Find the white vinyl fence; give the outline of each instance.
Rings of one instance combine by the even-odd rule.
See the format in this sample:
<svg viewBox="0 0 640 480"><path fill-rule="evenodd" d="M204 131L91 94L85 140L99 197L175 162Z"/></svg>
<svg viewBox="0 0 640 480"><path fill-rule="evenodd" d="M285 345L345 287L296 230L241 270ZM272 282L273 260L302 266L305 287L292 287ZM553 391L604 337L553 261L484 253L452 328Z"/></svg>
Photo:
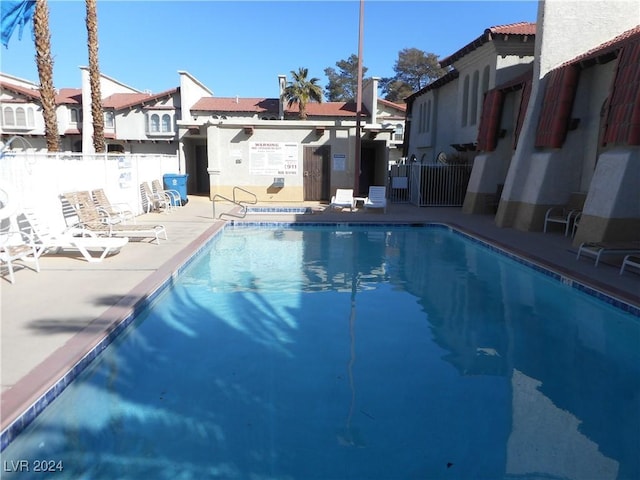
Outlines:
<svg viewBox="0 0 640 480"><path fill-rule="evenodd" d="M95 154L91 155L75 154L61 154L22 152L3 152L0 158L0 189L11 192L11 202L17 202L17 207L34 209L40 215L45 216L53 224L61 223L64 227L59 195L65 192L103 188L112 203L127 203L136 214L142 213L139 186L141 182L150 182L156 179L162 181L164 174L175 174L179 172L179 161L177 156L169 155L131 155Z"/></svg>

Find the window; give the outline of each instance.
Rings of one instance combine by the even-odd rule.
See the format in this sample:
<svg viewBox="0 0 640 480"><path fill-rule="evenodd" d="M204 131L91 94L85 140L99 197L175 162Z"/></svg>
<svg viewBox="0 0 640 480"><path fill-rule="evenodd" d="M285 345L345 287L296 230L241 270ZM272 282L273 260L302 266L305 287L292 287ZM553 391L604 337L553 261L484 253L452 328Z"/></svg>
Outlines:
<svg viewBox="0 0 640 480"><path fill-rule="evenodd" d="M429 99L427 104L426 123L426 131L429 132L430 130L431 108L432 109L431 99Z"/></svg>
<svg viewBox="0 0 640 480"><path fill-rule="evenodd" d="M111 129L115 128L114 116L114 112L110 111L105 111L104 114L104 118L105 128L107 128Z"/></svg>
<svg viewBox="0 0 640 480"><path fill-rule="evenodd" d="M28 107L20 106L15 107L9 106L5 106L2 111L2 123L4 127L13 127L19 129L30 128L34 128L34 111L33 107L27 106Z"/></svg>
<svg viewBox="0 0 640 480"><path fill-rule="evenodd" d="M174 135L174 122L173 113L147 113L145 119L147 135Z"/></svg>
<svg viewBox="0 0 640 480"><path fill-rule="evenodd" d="M172 132L171 119L170 115L166 114L165 113L162 117L162 132L165 133Z"/></svg>
<svg viewBox="0 0 640 480"><path fill-rule="evenodd" d="M475 125L477 121L478 111L479 87L479 71L474 71L473 78L471 94L471 105L469 123L471 125Z"/></svg>
<svg viewBox="0 0 640 480"><path fill-rule="evenodd" d="M150 118L150 127L149 131L153 133L158 133L160 130L159 121L159 117L157 114L153 114Z"/></svg>
<svg viewBox="0 0 640 480"><path fill-rule="evenodd" d="M420 102L419 109L418 128L418 132L421 133L423 132L424 116L423 118L424 109L424 105L421 103Z"/></svg>
<svg viewBox="0 0 640 480"><path fill-rule="evenodd" d="M394 139L397 141L402 141L403 137L403 125L401 124L397 124L395 128L395 135Z"/></svg>
<svg viewBox="0 0 640 480"><path fill-rule="evenodd" d="M81 123L82 121L82 110L77 108L71 108L70 111L70 122L73 123Z"/></svg>
<svg viewBox="0 0 640 480"><path fill-rule="evenodd" d="M461 123L463 127L467 125L467 121L469 104L469 77L468 75L464 77L463 88L463 99L462 110Z"/></svg>
<svg viewBox="0 0 640 480"><path fill-rule="evenodd" d="M4 126L15 126L15 122L14 113L13 109L9 107L5 107L3 113L3 122Z"/></svg>

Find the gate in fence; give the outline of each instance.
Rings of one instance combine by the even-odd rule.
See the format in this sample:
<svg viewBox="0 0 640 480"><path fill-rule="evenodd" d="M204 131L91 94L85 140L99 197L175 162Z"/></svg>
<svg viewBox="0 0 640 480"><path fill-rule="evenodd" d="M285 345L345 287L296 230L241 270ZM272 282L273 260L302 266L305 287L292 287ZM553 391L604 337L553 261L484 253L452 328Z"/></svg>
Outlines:
<svg viewBox="0 0 640 480"><path fill-rule="evenodd" d="M410 165L396 165L391 167L389 182L389 200L394 203L411 203L418 206L463 206L472 167L471 165L430 165L412 164Z"/></svg>

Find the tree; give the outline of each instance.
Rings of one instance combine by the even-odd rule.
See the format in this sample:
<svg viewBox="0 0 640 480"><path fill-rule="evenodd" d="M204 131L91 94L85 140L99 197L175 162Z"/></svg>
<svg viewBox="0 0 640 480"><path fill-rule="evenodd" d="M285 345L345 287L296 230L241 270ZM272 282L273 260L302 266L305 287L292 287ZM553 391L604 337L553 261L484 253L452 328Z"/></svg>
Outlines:
<svg viewBox="0 0 640 480"><path fill-rule="evenodd" d="M352 102L356 100L357 88L358 56L353 54L346 60L341 60L335 63L340 72L331 67L325 69L324 72L329 81L325 89L325 94L328 101L337 101ZM368 70L363 66L363 76Z"/></svg>
<svg viewBox="0 0 640 480"><path fill-rule="evenodd" d="M299 110L299 119L307 119L306 106L310 101L322 102L322 88L316 83L320 80L315 77L308 80L308 69L300 67L297 72L291 70L292 80L288 82L283 94L283 99L287 101L287 105L290 107L294 104L298 104Z"/></svg>
<svg viewBox="0 0 640 480"><path fill-rule="evenodd" d="M49 21L49 13L46 0L36 0L34 15L33 19L36 55L36 61L40 84L40 92L45 128L45 136L48 152L59 152L60 146L57 122L55 98L55 90L53 84L53 61L51 55Z"/></svg>
<svg viewBox="0 0 640 480"><path fill-rule="evenodd" d="M100 73L98 59L97 13L96 0L86 0L86 24L88 36L88 46L89 68L91 95L91 108L93 127L93 145L96 153L102 153L105 151L104 128L104 121L100 81Z"/></svg>
<svg viewBox="0 0 640 480"><path fill-rule="evenodd" d="M380 85L384 94L386 94L386 99L390 101L398 101L419 90L427 85L432 81L447 73L447 70L440 67L436 54L425 52L416 48L406 48L399 52L397 61L394 66L395 76L381 80Z"/></svg>

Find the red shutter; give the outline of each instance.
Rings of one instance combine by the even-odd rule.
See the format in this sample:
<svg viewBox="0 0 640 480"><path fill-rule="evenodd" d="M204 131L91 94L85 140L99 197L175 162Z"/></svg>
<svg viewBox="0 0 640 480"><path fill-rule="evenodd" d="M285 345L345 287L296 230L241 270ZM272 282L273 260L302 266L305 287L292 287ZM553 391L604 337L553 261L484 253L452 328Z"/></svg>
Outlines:
<svg viewBox="0 0 640 480"><path fill-rule="evenodd" d="M495 150L497 143L498 130L500 125L501 115L503 104L504 95L502 91L495 89L486 92L484 100L477 141L477 150L484 151L491 151Z"/></svg>
<svg viewBox="0 0 640 480"><path fill-rule="evenodd" d="M513 148L516 148L528 106L530 96L532 87L532 80L527 80L524 84L522 91L520 103L514 136L514 141Z"/></svg>
<svg viewBox="0 0 640 480"><path fill-rule="evenodd" d="M564 142L567 132L579 75L579 67L575 65L568 65L550 72L546 88L537 130L535 147L542 147L561 148Z"/></svg>
<svg viewBox="0 0 640 480"><path fill-rule="evenodd" d="M606 144L617 144L640 145L640 39L627 44L623 47L618 60L618 65L608 110L606 128L603 141Z"/></svg>

